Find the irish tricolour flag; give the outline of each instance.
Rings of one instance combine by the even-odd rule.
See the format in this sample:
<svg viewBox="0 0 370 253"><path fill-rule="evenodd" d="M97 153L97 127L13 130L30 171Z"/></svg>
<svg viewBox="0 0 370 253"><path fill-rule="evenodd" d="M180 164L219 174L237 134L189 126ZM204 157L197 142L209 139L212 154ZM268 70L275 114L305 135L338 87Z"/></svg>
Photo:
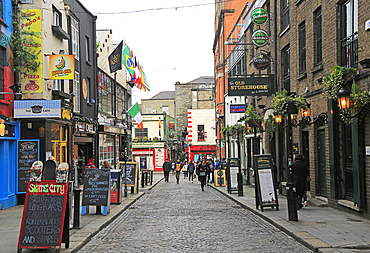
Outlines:
<svg viewBox="0 0 370 253"><path fill-rule="evenodd" d="M133 117L137 124L137 127L142 129L143 131L143 125L142 118L139 107L138 103L137 103L131 107L128 111L129 114Z"/></svg>

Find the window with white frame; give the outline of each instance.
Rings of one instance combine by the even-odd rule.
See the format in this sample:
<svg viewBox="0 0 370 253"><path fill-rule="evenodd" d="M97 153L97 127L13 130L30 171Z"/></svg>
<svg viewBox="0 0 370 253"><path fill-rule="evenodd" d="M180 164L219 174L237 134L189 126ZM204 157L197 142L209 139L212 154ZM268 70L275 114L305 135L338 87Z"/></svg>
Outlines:
<svg viewBox="0 0 370 253"><path fill-rule="evenodd" d="M60 26L61 28L62 24L61 19L62 18L61 14L57 9L57 8L53 6L53 25L56 26Z"/></svg>
<svg viewBox="0 0 370 253"><path fill-rule="evenodd" d="M198 141L205 141L205 135L206 137L205 129L204 125L199 125L197 126L198 130Z"/></svg>
<svg viewBox="0 0 370 253"><path fill-rule="evenodd" d="M341 39L341 53L340 62L342 66L347 66L356 68L358 64L358 0L348 0L343 3L340 7L340 27L341 35L340 33Z"/></svg>
<svg viewBox="0 0 370 253"><path fill-rule="evenodd" d="M74 101L74 112L80 112L81 97L80 90L81 92L80 83L80 76L78 72L75 72L74 87L74 94L75 92Z"/></svg>
<svg viewBox="0 0 370 253"><path fill-rule="evenodd" d="M79 60L79 32L78 23L72 16L71 18L71 33L72 49L72 53L75 57L75 59Z"/></svg>
<svg viewBox="0 0 370 253"><path fill-rule="evenodd" d="M89 62L90 62L90 42L89 37L85 37L85 41L86 55L86 61Z"/></svg>
<svg viewBox="0 0 370 253"><path fill-rule="evenodd" d="M63 87L62 86L62 80L53 80L53 90L57 90L62 91Z"/></svg>

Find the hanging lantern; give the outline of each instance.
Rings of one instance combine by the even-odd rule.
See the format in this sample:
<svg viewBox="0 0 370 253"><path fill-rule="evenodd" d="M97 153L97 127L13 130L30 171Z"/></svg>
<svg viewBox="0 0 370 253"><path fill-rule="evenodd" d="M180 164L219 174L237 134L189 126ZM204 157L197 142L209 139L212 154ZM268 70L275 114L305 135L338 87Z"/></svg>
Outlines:
<svg viewBox="0 0 370 253"><path fill-rule="evenodd" d="M273 113L275 119L275 123L280 124L282 120L281 117L281 116L277 110Z"/></svg>
<svg viewBox="0 0 370 253"><path fill-rule="evenodd" d="M301 114L302 118L306 118L310 117L310 104L307 104L308 106L306 110L305 111L302 107L301 111Z"/></svg>
<svg viewBox="0 0 370 253"><path fill-rule="evenodd" d="M337 95L338 99L339 106L341 110L347 110L349 108L350 102L350 93L347 91L342 87L339 91Z"/></svg>

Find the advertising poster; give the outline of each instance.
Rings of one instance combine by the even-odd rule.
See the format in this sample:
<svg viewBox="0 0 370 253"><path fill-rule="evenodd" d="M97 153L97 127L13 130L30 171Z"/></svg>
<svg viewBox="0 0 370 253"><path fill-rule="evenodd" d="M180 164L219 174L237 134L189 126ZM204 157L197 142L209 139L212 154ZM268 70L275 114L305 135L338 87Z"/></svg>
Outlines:
<svg viewBox="0 0 370 253"><path fill-rule="evenodd" d="M111 202L113 203L117 203L118 201L118 192L119 194L118 187L119 187L118 182L118 178L119 174L117 173L111 173Z"/></svg>
<svg viewBox="0 0 370 253"><path fill-rule="evenodd" d="M20 26L21 32L24 37L26 41L23 45L28 48L28 51L32 54L38 57L34 60L40 64L36 72L29 70L24 74L21 75L21 79L22 93L43 93L43 75L42 68L43 70L42 37L42 26L41 9L22 9L20 10L22 18Z"/></svg>
<svg viewBox="0 0 370 253"><path fill-rule="evenodd" d="M234 190L238 189L238 185L237 176L239 169L238 167L230 167L230 177L231 185L231 189Z"/></svg>
<svg viewBox="0 0 370 253"><path fill-rule="evenodd" d="M74 55L50 55L49 58L49 79L54 80L60 79L61 80L74 80Z"/></svg>

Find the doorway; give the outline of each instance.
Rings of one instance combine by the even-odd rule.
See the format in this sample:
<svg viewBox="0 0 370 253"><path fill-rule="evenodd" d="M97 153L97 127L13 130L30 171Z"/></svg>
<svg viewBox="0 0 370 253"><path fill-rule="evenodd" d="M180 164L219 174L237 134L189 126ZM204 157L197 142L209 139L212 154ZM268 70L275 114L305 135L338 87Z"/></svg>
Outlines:
<svg viewBox="0 0 370 253"><path fill-rule="evenodd" d="M326 158L325 137L325 130L318 130L317 150L318 154L318 194L325 197L327 196L326 177Z"/></svg>

